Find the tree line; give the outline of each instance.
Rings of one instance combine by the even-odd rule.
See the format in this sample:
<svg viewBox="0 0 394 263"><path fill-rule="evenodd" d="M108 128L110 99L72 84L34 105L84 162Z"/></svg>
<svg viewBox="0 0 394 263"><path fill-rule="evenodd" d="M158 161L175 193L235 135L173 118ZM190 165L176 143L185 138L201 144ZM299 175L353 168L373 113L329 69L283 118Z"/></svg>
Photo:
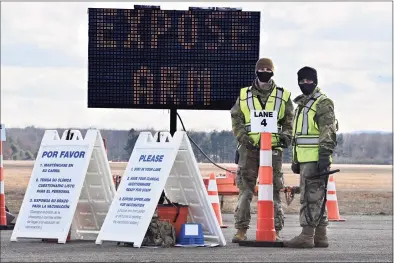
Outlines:
<svg viewBox="0 0 394 263"><path fill-rule="evenodd" d="M393 148L392 133L338 133L338 143L333 158L335 163L348 164L392 164L392 154ZM233 163L237 144L236 140L231 131L222 130L222 131L203 132L191 131L187 133L191 139L191 144L196 158L198 162L209 162L208 158L217 163ZM6 137L7 141L3 143L3 158L6 160L35 160L45 129L30 126L25 128L8 128L6 131ZM106 143L108 152L108 159L114 161L128 161L139 133L141 130L130 129L129 131L125 130L100 130L102 137L106 139ZM284 149L284 162L287 163L291 162L291 149ZM84 137L88 129L79 129ZM56 129L61 136L66 129ZM151 130L143 130L154 133L157 131ZM192 143L195 142L198 147Z"/></svg>

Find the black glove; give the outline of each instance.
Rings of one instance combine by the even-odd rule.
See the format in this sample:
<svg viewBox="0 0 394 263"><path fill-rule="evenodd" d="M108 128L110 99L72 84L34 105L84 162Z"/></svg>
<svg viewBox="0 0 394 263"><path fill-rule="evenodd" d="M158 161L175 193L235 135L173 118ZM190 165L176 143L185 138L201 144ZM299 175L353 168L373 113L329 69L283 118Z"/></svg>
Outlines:
<svg viewBox="0 0 394 263"><path fill-rule="evenodd" d="M301 164L297 163L292 162L291 169L293 172L293 173L298 174L300 174L300 165Z"/></svg>
<svg viewBox="0 0 394 263"><path fill-rule="evenodd" d="M317 170L318 168L318 173L321 174L329 170L330 166L331 163L329 159L329 155L321 155L320 153L319 158L318 165Z"/></svg>
<svg viewBox="0 0 394 263"><path fill-rule="evenodd" d="M238 148L235 153L235 158L234 163L237 164L238 164L239 160L239 153Z"/></svg>
<svg viewBox="0 0 394 263"><path fill-rule="evenodd" d="M286 135L282 134L279 136L280 144L281 142L281 147L286 148L288 148L291 144L291 137L290 137Z"/></svg>

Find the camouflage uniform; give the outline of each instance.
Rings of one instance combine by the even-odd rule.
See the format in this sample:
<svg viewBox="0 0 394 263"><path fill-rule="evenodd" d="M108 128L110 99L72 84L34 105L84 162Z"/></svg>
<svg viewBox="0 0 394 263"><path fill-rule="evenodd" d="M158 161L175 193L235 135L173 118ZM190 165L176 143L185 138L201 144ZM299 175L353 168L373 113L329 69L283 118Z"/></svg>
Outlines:
<svg viewBox="0 0 394 263"><path fill-rule="evenodd" d="M311 98L316 98L319 92L322 96L316 105L316 111L314 116L314 120L317 125L319 131L318 156L318 161L311 162L298 162L297 155L293 153L293 165L299 163L299 168L292 168L294 172L300 174L300 224L303 228L302 233L291 240L284 242L285 246L290 247L328 247L328 242L326 232L326 227L328 224L326 206L323 207L326 193L326 186L328 178L324 176L310 179L321 172L319 168L322 156L331 156L337 144L336 134L337 128L337 124L334 111L334 106L333 101L323 94L321 94L320 88L316 87L310 95L301 95L293 99L297 106L293 127L296 127L300 112L302 108L309 107L306 105ZM293 146L295 141L293 137Z"/></svg>
<svg viewBox="0 0 394 263"><path fill-rule="evenodd" d="M174 226L170 222L161 220L158 216L153 216L144 238L141 246L153 246L170 247L175 245L176 241L176 232Z"/></svg>
<svg viewBox="0 0 394 263"><path fill-rule="evenodd" d="M231 110L232 126L233 132L237 139L240 145L238 150L239 154L238 166L236 178L236 183L239 190L238 200L235 211L235 228L245 230L249 228L250 221L251 217L250 212L250 206L258 177L260 148L251 149L247 149L245 141L248 136L248 133L245 128L245 120L243 112L240 110L239 97ZM273 194L275 218L275 228L278 233L283 227L284 223L284 219L279 190L284 187L282 167L282 149L273 149L272 155L273 177ZM290 144L291 138L293 115L293 105L290 97L285 106L285 116L279 123L282 128L282 137ZM252 94L260 97L262 102L266 102L276 84L272 79L265 85L271 85L270 89L262 89L258 87L257 78L253 84L251 90Z"/></svg>

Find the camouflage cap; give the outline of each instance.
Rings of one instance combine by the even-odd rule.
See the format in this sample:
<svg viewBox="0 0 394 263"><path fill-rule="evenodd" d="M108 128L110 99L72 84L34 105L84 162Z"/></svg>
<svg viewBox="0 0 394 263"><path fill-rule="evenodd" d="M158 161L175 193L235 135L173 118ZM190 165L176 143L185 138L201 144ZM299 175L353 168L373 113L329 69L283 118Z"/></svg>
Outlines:
<svg viewBox="0 0 394 263"><path fill-rule="evenodd" d="M256 72L260 69L266 68L272 70L270 71L274 72L274 66L272 60L268 58L262 58L258 60L255 67L255 72Z"/></svg>

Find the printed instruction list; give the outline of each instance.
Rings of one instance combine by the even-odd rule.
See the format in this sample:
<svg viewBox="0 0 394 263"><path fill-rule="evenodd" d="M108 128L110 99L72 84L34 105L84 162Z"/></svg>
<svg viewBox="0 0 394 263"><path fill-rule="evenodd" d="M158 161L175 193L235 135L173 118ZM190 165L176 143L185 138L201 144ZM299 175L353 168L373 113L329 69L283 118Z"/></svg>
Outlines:
<svg viewBox="0 0 394 263"><path fill-rule="evenodd" d="M148 154L142 154L138 156L138 161L132 163L134 164L122 180L126 180L126 184L123 184L123 191L119 191L121 194L118 200L120 208L118 209L112 224L138 225L143 217L146 210L146 205L150 202L152 197L155 193L155 190L160 180L162 170L164 155L162 154L158 155Z"/></svg>
<svg viewBox="0 0 394 263"><path fill-rule="evenodd" d="M31 184L31 191L29 197L29 212L27 218L27 222L23 225L27 229L37 229L41 230L50 226L54 226L59 227L66 211L70 208L71 201L75 195L74 193L76 186L80 181L79 179L83 176L81 173L84 162L86 151L60 150L47 150L42 152L41 158L37 160L38 167L34 172Z"/></svg>

